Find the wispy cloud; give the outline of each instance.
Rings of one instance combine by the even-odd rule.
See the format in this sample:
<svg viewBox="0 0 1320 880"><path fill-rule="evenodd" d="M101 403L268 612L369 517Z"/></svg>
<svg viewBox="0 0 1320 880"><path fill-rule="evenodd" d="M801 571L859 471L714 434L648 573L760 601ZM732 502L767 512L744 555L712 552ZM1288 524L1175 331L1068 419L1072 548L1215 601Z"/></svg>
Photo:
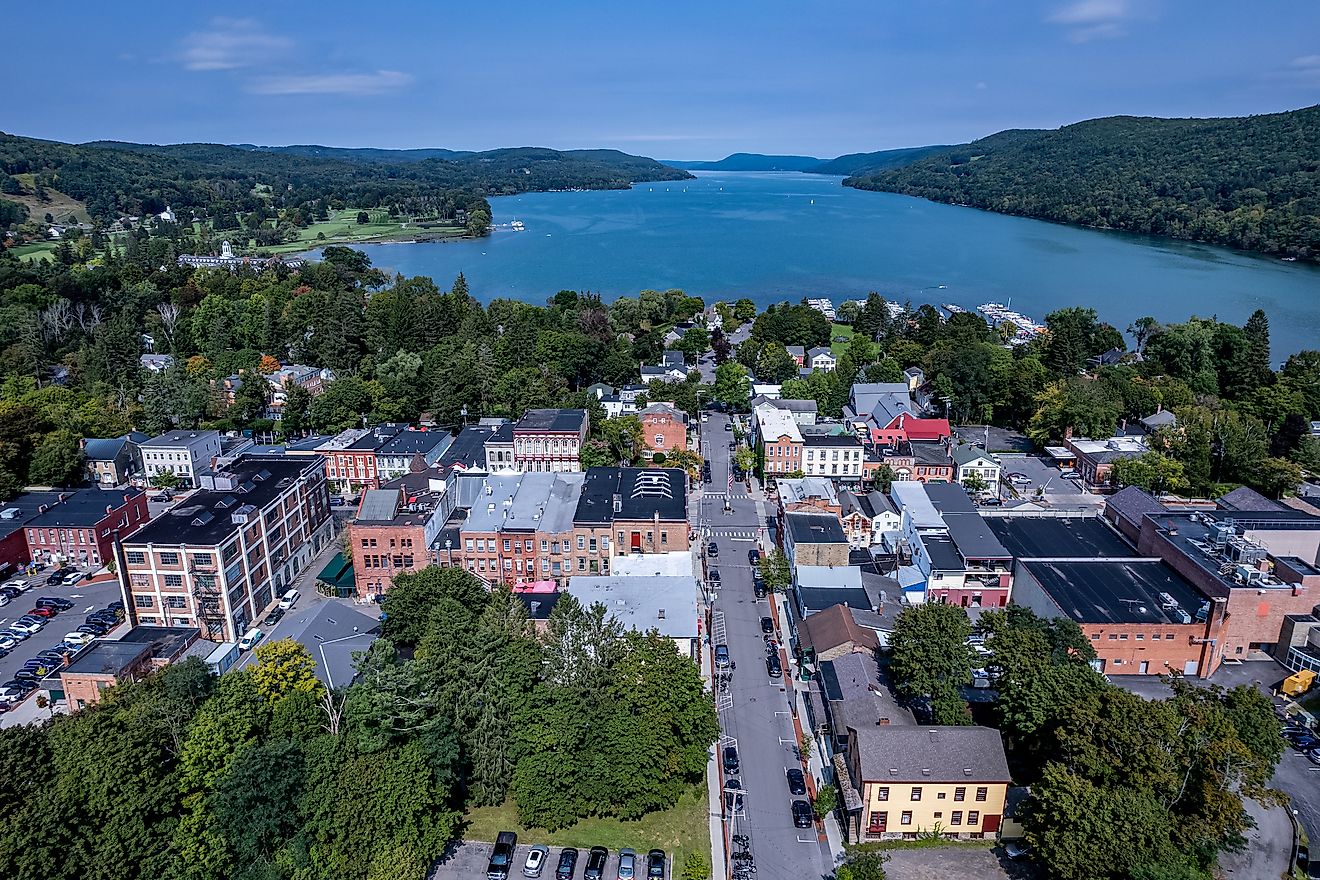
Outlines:
<svg viewBox="0 0 1320 880"><path fill-rule="evenodd" d="M231 70L256 66L270 61L272 57L291 48L294 43L289 38L269 33L255 20L218 17L212 19L206 28L189 34L182 41L180 57L185 69L197 71Z"/></svg>
<svg viewBox="0 0 1320 880"><path fill-rule="evenodd" d="M1068 40L1079 43L1100 39L1112 39L1126 35L1125 22L1131 17L1132 11L1128 0L1075 0L1059 8L1048 17L1047 22L1065 27Z"/></svg>
<svg viewBox="0 0 1320 880"><path fill-rule="evenodd" d="M371 73L342 73L266 76L255 79L246 89L251 93L265 95L330 95L357 96L376 95L401 89L415 81L412 75L404 72L387 70L378 70Z"/></svg>
<svg viewBox="0 0 1320 880"><path fill-rule="evenodd" d="M1309 85L1320 85L1320 53L1311 55L1300 56L1291 60L1286 66L1285 77Z"/></svg>

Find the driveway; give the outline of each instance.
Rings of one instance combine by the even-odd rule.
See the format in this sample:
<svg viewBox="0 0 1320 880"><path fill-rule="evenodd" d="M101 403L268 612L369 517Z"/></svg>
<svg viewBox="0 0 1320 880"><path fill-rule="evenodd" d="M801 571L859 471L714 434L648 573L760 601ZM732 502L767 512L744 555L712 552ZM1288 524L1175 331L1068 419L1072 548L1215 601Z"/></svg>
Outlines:
<svg viewBox="0 0 1320 880"><path fill-rule="evenodd" d="M953 431L956 438L965 443L985 445L988 431L988 451L992 453L1012 452L1017 453L1029 453L1034 451L1034 445L1023 433L1009 429L972 425L954 426Z"/></svg>
<svg viewBox="0 0 1320 880"><path fill-rule="evenodd" d="M1030 484L1012 486L1021 497L1033 498L1037 490L1044 487L1048 496L1063 495L1081 495L1081 489L1078 481L1063 479L1060 475L1062 471L1045 456L1012 454L1006 453L999 456L1006 482L1008 474L1021 473L1030 480Z"/></svg>
<svg viewBox="0 0 1320 880"><path fill-rule="evenodd" d="M1292 854L1293 836L1292 824L1285 807L1263 805L1254 800L1244 800L1244 807L1256 826L1246 831L1247 845L1241 852L1225 852L1220 859L1220 874L1227 880L1242 878L1280 878L1289 867Z"/></svg>

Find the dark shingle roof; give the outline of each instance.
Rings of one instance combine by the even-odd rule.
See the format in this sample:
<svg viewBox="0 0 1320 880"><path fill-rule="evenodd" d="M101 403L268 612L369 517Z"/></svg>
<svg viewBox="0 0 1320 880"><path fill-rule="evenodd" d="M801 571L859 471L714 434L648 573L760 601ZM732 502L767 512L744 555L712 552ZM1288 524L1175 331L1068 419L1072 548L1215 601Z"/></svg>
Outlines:
<svg viewBox="0 0 1320 880"><path fill-rule="evenodd" d="M862 775L865 781L919 782L924 783L1011 782L1000 733L992 728L973 726L930 726L916 727L880 725L848 727L858 749Z"/></svg>
<svg viewBox="0 0 1320 880"><path fill-rule="evenodd" d="M785 515L786 526L795 544L822 544L826 543L847 544L847 538L838 519L832 515L811 513L791 512Z"/></svg>
<svg viewBox="0 0 1320 880"><path fill-rule="evenodd" d="M679 468L627 468L593 467L587 471L573 520L575 524L598 525L611 523L617 520L648 520L657 515L662 522L686 521L686 474ZM613 509L617 498L619 510Z"/></svg>
<svg viewBox="0 0 1320 880"><path fill-rule="evenodd" d="M1167 508L1159 501L1145 491L1135 486L1130 486L1122 489L1110 497L1106 503L1106 508L1114 510L1117 515L1130 522L1139 525L1146 514L1162 514L1167 512Z"/></svg>
<svg viewBox="0 0 1320 880"><path fill-rule="evenodd" d="M1288 509L1284 506L1262 495L1249 487L1242 486L1227 493L1217 500L1217 504L1223 509L1238 511L1278 511Z"/></svg>
<svg viewBox="0 0 1320 880"><path fill-rule="evenodd" d="M580 432L587 418L586 410L577 409L533 409L527 411L514 428L514 433L537 432Z"/></svg>
<svg viewBox="0 0 1320 880"><path fill-rule="evenodd" d="M38 527L86 527L95 525L108 515L107 508L119 509L137 496L142 494L141 490L131 488L124 490L110 490L88 489L78 490L67 496L65 500L48 508L46 512L32 519L27 525Z"/></svg>

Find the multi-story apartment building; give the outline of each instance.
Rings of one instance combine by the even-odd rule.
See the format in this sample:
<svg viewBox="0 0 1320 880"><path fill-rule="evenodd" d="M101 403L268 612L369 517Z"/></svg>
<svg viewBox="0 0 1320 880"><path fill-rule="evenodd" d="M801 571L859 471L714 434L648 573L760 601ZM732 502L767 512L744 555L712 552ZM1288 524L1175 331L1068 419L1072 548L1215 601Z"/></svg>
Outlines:
<svg viewBox="0 0 1320 880"><path fill-rule="evenodd" d="M177 431L171 431L143 442L139 445L144 474L148 481L160 474L170 473L177 477L182 485L195 488L200 485L198 473L210 468L213 462L221 453L220 433L216 431Z"/></svg>
<svg viewBox="0 0 1320 880"><path fill-rule="evenodd" d="M803 435L803 453L801 469L806 476L821 476L841 481L857 481L861 479L863 467L863 448L855 434L821 434L808 432Z"/></svg>
<svg viewBox="0 0 1320 880"><path fill-rule="evenodd" d="M436 464L453 442L453 435L444 430L421 430L409 428L396 434L376 450L376 477L382 484L400 477L413 470L422 471Z"/></svg>
<svg viewBox="0 0 1320 880"><path fill-rule="evenodd" d="M638 418L643 427L645 441L648 449L653 453L666 453L687 449L687 414L671 403L657 402L651 404L639 411Z"/></svg>
<svg viewBox="0 0 1320 880"><path fill-rule="evenodd" d="M573 569L574 516L586 477L583 473L548 473L544 472L460 476L460 504L466 508L442 535L437 550L441 564L459 564L486 581L516 584L552 580L562 586Z"/></svg>
<svg viewBox="0 0 1320 880"><path fill-rule="evenodd" d="M586 410L568 409L534 409L526 412L513 427L514 457L515 469L527 472L578 472L582 470L579 460L581 448L588 434L589 420Z"/></svg>
<svg viewBox="0 0 1320 880"><path fill-rule="evenodd" d="M1010 779L1000 733L992 728L972 726L917 726L874 724L848 725L846 751L835 768L846 770L846 778L841 778L845 803L857 804L856 808L846 808L848 839L855 842L886 839L912 839L933 834L958 838L992 838L1000 831Z"/></svg>
<svg viewBox="0 0 1320 880"><path fill-rule="evenodd" d="M132 535L149 521L149 513L146 495L139 489L130 488L125 490L107 490L87 489L60 494L58 502L47 507L24 526L31 561L56 565L65 563L83 568L96 569L112 558L114 542Z"/></svg>
<svg viewBox="0 0 1320 880"><path fill-rule="evenodd" d="M760 448L764 475L768 478L797 474L804 471L804 447L803 436L791 413L770 405L763 405L756 408L753 415L756 425L756 435Z"/></svg>
<svg viewBox="0 0 1320 880"><path fill-rule="evenodd" d="M506 422L492 428L490 433L484 444L485 454L485 467L487 471L494 472L515 471L519 469L516 465L514 451L513 424Z"/></svg>
<svg viewBox="0 0 1320 880"><path fill-rule="evenodd" d="M335 491L351 494L362 490L379 488L383 481L378 470L377 452L398 434L406 429L407 425L386 423L370 429L347 429L319 446L316 451L323 457L325 474Z"/></svg>
<svg viewBox="0 0 1320 880"><path fill-rule="evenodd" d="M405 475L381 488L365 491L354 520L348 527L355 586L360 598L368 599L386 593L399 573L418 571L435 562L433 546L443 527L449 510L442 502L449 488L448 483L440 473L435 471Z"/></svg>
<svg viewBox="0 0 1320 880"><path fill-rule="evenodd" d="M205 478L204 488L118 545L119 578L130 621L136 624L197 627L208 640L228 641L237 639L289 585L300 571L333 539L334 529L322 462L312 459L254 456L240 459L223 472Z"/></svg>

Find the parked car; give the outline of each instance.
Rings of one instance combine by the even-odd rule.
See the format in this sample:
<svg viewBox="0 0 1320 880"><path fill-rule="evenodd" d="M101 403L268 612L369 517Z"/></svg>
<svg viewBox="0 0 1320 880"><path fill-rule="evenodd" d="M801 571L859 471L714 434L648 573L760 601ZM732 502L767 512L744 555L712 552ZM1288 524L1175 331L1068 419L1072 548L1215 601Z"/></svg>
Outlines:
<svg viewBox="0 0 1320 880"><path fill-rule="evenodd" d="M31 672L38 678L48 675L56 667L53 663L47 660L33 658L25 663L19 672Z"/></svg>
<svg viewBox="0 0 1320 880"><path fill-rule="evenodd" d="M264 633L258 628L250 629L240 638L238 646L240 651L248 651L253 649L264 637Z"/></svg>
<svg viewBox="0 0 1320 880"><path fill-rule="evenodd" d="M67 586L71 586L76 584L83 580L87 575L82 572L74 570L69 572L61 579L60 584Z"/></svg>
<svg viewBox="0 0 1320 880"><path fill-rule="evenodd" d="M707 546L707 555L711 557L718 557L719 553L719 549L717 543L714 541L710 541Z"/></svg>
<svg viewBox="0 0 1320 880"><path fill-rule="evenodd" d="M38 606L29 610L28 615L49 619L54 617L59 613L55 608L47 606Z"/></svg>
<svg viewBox="0 0 1320 880"><path fill-rule="evenodd" d="M590 849L583 876L584 880L603 880L604 872L608 858L608 851L605 847L595 846Z"/></svg>
<svg viewBox="0 0 1320 880"><path fill-rule="evenodd" d="M620 851L617 873L618 880L634 880L636 865L636 854L634 850L626 848Z"/></svg>
<svg viewBox="0 0 1320 880"><path fill-rule="evenodd" d="M14 687L6 686L0 688L0 704L11 705L22 701L29 693Z"/></svg>
<svg viewBox="0 0 1320 880"><path fill-rule="evenodd" d="M772 634L774 631L774 623L771 617L766 616L760 619L760 627L763 634Z"/></svg>
<svg viewBox="0 0 1320 880"><path fill-rule="evenodd" d="M766 664L768 675L772 678L777 678L781 677L783 673L782 666L778 653L772 653L767 656L766 660Z"/></svg>
<svg viewBox="0 0 1320 880"><path fill-rule="evenodd" d="M731 666L731 661L727 645L721 644L715 646L714 657L714 665L718 668L727 668Z"/></svg>
<svg viewBox="0 0 1320 880"><path fill-rule="evenodd" d="M763 579L756 577L753 582L754 590L754 597L758 599L765 598L767 594L767 590Z"/></svg>
<svg viewBox="0 0 1320 880"><path fill-rule="evenodd" d="M12 639L18 642L26 641L32 634L21 630L12 629L12 625L9 629L0 632L0 638Z"/></svg>
<svg viewBox="0 0 1320 880"><path fill-rule="evenodd" d="M555 874L556 880L572 880L578 859L579 853L576 848L565 847L561 851L556 868Z"/></svg>
<svg viewBox="0 0 1320 880"><path fill-rule="evenodd" d="M498 833L488 865L487 880L507 880L509 875L517 843L517 836L514 832L504 831Z"/></svg>
<svg viewBox="0 0 1320 880"><path fill-rule="evenodd" d="M1014 472L1007 474L1007 479L1014 485L1025 485L1031 483L1031 479L1023 473Z"/></svg>
<svg viewBox="0 0 1320 880"><path fill-rule="evenodd" d="M979 502L982 506L996 507L1004 505L1001 499L992 496L981 499Z"/></svg>
<svg viewBox="0 0 1320 880"><path fill-rule="evenodd" d="M95 637L93 634L78 631L66 633L62 641L63 644L72 648L77 649L85 646L93 641Z"/></svg>
<svg viewBox="0 0 1320 880"><path fill-rule="evenodd" d="M732 424L727 421L724 425L724 430L728 432L732 432L733 428Z"/></svg>
<svg viewBox="0 0 1320 880"><path fill-rule="evenodd" d="M46 578L46 584L50 586L59 585L63 582L64 577L70 572L65 569L58 569Z"/></svg>
<svg viewBox="0 0 1320 880"><path fill-rule="evenodd" d="M264 618L263 625L268 626L274 626L281 620L285 613L283 609L276 607Z"/></svg>
<svg viewBox="0 0 1320 880"><path fill-rule="evenodd" d="M16 638L11 634L6 632L0 632L0 649L9 651L18 646L20 640Z"/></svg>
<svg viewBox="0 0 1320 880"><path fill-rule="evenodd" d="M537 845L530 848L526 856L522 872L523 876L529 878L539 878L549 855L549 849L542 845Z"/></svg>
<svg viewBox="0 0 1320 880"><path fill-rule="evenodd" d="M740 782L735 778L726 779L724 796L725 802L725 810L732 814L740 813L743 809L744 800Z"/></svg>
<svg viewBox="0 0 1320 880"><path fill-rule="evenodd" d="M287 611L291 609L300 597L300 592L296 589L290 589L282 596L278 604L278 608L282 610Z"/></svg>
<svg viewBox="0 0 1320 880"><path fill-rule="evenodd" d="M46 672L39 672L32 668L25 667L13 673L15 680L26 681L33 683L35 688L35 682L44 676Z"/></svg>
<svg viewBox="0 0 1320 880"><path fill-rule="evenodd" d="M724 772L728 775L737 775L740 771L740 762L736 746L728 745L723 748L722 757Z"/></svg>
<svg viewBox="0 0 1320 880"><path fill-rule="evenodd" d="M19 632L31 635L41 630L44 624L33 622L29 620L19 619L9 624L9 629L14 632Z"/></svg>
<svg viewBox="0 0 1320 880"><path fill-rule="evenodd" d="M45 661L57 667L63 663L64 658L64 654L54 649L50 649L42 651L35 655L35 658Z"/></svg>
<svg viewBox="0 0 1320 880"><path fill-rule="evenodd" d="M159 503L168 503L173 500L171 494L167 492L161 492L149 497L148 501Z"/></svg>
<svg viewBox="0 0 1320 880"><path fill-rule="evenodd" d="M664 850L652 849L647 853L647 876L648 880L664 880L665 876L666 856Z"/></svg>
<svg viewBox="0 0 1320 880"><path fill-rule="evenodd" d="M44 596L38 598L35 603L39 606L48 606L53 607L60 611L66 611L74 608L74 603L67 599L56 597L48 597Z"/></svg>
<svg viewBox="0 0 1320 880"><path fill-rule="evenodd" d="M789 768L786 772L786 777L789 790L791 795L805 795L807 792L804 774L802 770L798 768Z"/></svg>
<svg viewBox="0 0 1320 880"><path fill-rule="evenodd" d="M1078 471L1074 469L1065 469L1059 475L1061 479L1079 479L1080 475Z"/></svg>
<svg viewBox="0 0 1320 880"><path fill-rule="evenodd" d="M791 809L794 825L796 828L810 828L814 823L814 815L811 806L808 801L799 799L792 802Z"/></svg>
<svg viewBox="0 0 1320 880"><path fill-rule="evenodd" d="M108 633L110 628L103 624L98 622L86 622L75 629L77 632L87 634L91 636L98 637L104 636Z"/></svg>
<svg viewBox="0 0 1320 880"><path fill-rule="evenodd" d="M759 549L754 548L748 551L748 555L749 565L755 566L759 563L760 557Z"/></svg>
<svg viewBox="0 0 1320 880"><path fill-rule="evenodd" d="M709 575L709 580L714 583L721 583L721 577L718 569L711 569Z"/></svg>
<svg viewBox="0 0 1320 880"><path fill-rule="evenodd" d="M331 495L330 498L329 503L331 507L341 507L347 505L343 497Z"/></svg>

